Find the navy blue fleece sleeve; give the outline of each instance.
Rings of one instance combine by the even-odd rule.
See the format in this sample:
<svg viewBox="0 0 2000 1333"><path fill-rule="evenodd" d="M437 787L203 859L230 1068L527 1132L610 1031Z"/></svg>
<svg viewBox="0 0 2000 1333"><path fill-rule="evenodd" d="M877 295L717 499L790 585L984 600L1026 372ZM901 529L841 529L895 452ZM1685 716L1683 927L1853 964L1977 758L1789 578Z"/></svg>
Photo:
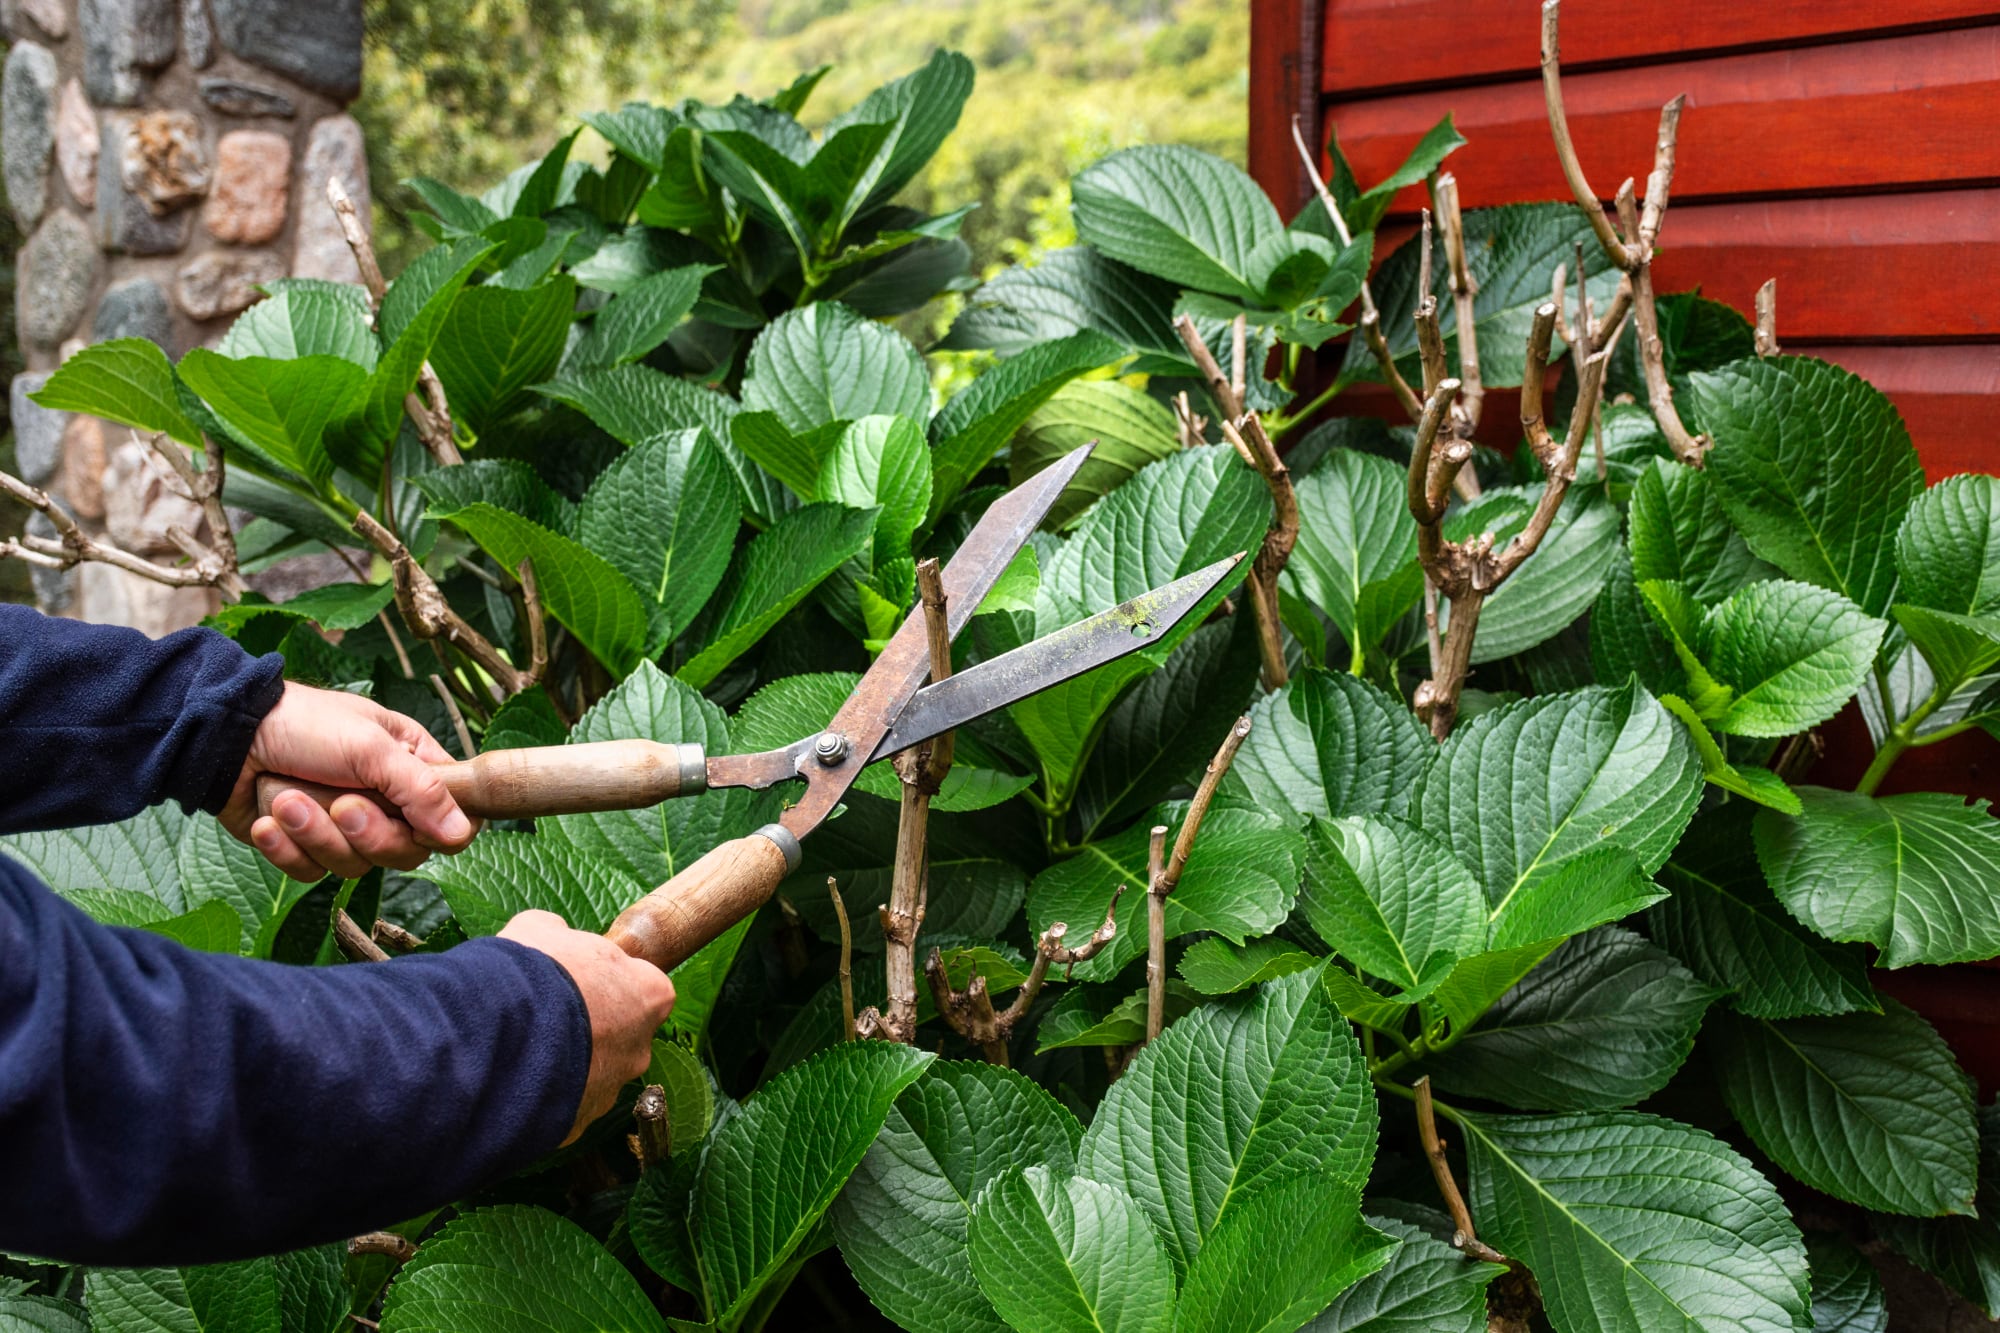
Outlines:
<svg viewBox="0 0 2000 1333"><path fill-rule="evenodd" d="M435 1208L530 1162L561 1142L581 1101L592 1050L587 1012L570 976L551 957L502 939L479 939L442 954L315 970L192 951L153 933L99 926L0 855L0 1250L110 1265L194 1264L245 1257L353 1236Z"/></svg>
<svg viewBox="0 0 2000 1333"><path fill-rule="evenodd" d="M24 607L0 604L0 774L0 833L119 821L165 799L215 813L228 798L257 726L282 693L282 659L275 654L253 659L227 638L208 629L189 629L155 640L133 630L50 618Z"/></svg>

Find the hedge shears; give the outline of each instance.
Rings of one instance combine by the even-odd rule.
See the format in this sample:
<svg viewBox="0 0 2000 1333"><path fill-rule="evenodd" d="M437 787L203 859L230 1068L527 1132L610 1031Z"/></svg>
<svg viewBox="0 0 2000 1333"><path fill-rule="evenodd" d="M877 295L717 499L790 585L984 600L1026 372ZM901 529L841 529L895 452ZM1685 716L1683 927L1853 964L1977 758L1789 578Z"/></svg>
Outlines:
<svg viewBox="0 0 2000 1333"><path fill-rule="evenodd" d="M1158 641L1244 559L1239 553L931 684L926 612L917 604L825 728L780 748L753 754L708 756L702 746L632 739L500 750L437 766L459 807L475 819L531 819L565 814L636 809L715 788L763 788L802 779L804 794L773 823L713 849L621 913L605 934L625 951L669 971L765 902L801 859L800 842L830 815L864 767ZM993 502L942 570L948 632L955 639L1095 447L1087 443ZM296 788L326 807L345 792L268 773L258 779L259 807L266 813L279 793Z"/></svg>

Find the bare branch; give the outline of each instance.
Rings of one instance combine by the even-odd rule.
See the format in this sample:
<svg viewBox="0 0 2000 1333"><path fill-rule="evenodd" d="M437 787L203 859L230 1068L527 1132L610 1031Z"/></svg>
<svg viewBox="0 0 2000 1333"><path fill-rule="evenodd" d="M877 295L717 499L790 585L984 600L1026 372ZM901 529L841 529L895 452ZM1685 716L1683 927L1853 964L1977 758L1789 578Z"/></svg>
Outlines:
<svg viewBox="0 0 2000 1333"><path fill-rule="evenodd" d="M1775 328L1777 293L1776 278L1768 279L1758 290L1755 299L1756 322L1755 329L1755 350L1760 357L1776 356L1780 351Z"/></svg>
<svg viewBox="0 0 2000 1333"><path fill-rule="evenodd" d="M353 520L354 529L390 564L394 576L396 603L406 624L418 638L433 642L440 637L458 647L491 676L505 694L517 693L533 684L533 680L513 666L498 649L451 608L438 587L400 540L364 509Z"/></svg>
<svg viewBox="0 0 2000 1333"><path fill-rule="evenodd" d="M425 947L425 941L403 927L378 916L371 929L371 939L386 950L398 953L413 953Z"/></svg>
<svg viewBox="0 0 2000 1333"><path fill-rule="evenodd" d="M1558 36L1560 0L1544 0L1542 8L1541 49L1541 68L1548 116L1560 164L1575 201L1587 217L1602 248L1613 264L1623 271L1634 266L1625 246L1584 174L1569 132L1561 91Z"/></svg>
<svg viewBox="0 0 2000 1333"><path fill-rule="evenodd" d="M892 873L891 902L880 910L884 929L887 1003L881 1018L890 1038L907 1044L914 1041L916 1024L915 953L917 936L927 909L928 871L928 819L930 804L952 766L953 735L949 731L898 756L892 763L901 781L897 843ZM932 681L944 680L951 674L950 637L945 596L936 559L926 559L917 564L916 579L919 601L925 619Z"/></svg>
<svg viewBox="0 0 2000 1333"><path fill-rule="evenodd" d="M386 962L390 956L343 910L337 910L333 919L333 932L336 944L344 955L352 962Z"/></svg>
<svg viewBox="0 0 2000 1333"><path fill-rule="evenodd" d="M1173 403L1177 423L1180 446L1184 449L1205 444L1206 419L1192 410L1188 393L1183 390L1176 394Z"/></svg>
<svg viewBox="0 0 2000 1333"><path fill-rule="evenodd" d="M1454 303L1461 387L1459 407L1463 414L1461 437L1469 439L1481 420L1484 393L1477 347L1475 301L1479 286L1470 272L1457 181L1451 173L1439 175L1436 187L1438 221L1445 248Z"/></svg>
<svg viewBox="0 0 2000 1333"><path fill-rule="evenodd" d="M1454 1224L1453 1246L1473 1257L1490 1262L1507 1263L1506 1257L1478 1240L1468 1208L1451 1172L1444 1144L1438 1133L1429 1080L1428 1075L1415 1082L1416 1104L1420 1135L1437 1184Z"/></svg>
<svg viewBox="0 0 2000 1333"><path fill-rule="evenodd" d="M360 218L356 207L337 176L329 176L326 189L327 196L345 239L356 260L363 282L369 293L372 314L383 298L387 285L377 260L367 226Z"/></svg>
<svg viewBox="0 0 2000 1333"><path fill-rule="evenodd" d="M644 1172L667 1160L671 1154L671 1123L670 1110L662 1084L647 1084L632 1107L636 1132L629 1137L630 1145Z"/></svg>
<svg viewBox="0 0 2000 1333"><path fill-rule="evenodd" d="M516 574L522 591L524 615L528 626L530 645L530 664L528 675L533 682L545 680L549 661L549 654L545 620L532 561L524 558L516 568Z"/></svg>
<svg viewBox="0 0 2000 1333"><path fill-rule="evenodd" d="M390 1232L372 1232L350 1239L347 1244L347 1253L351 1256L375 1255L388 1258L398 1265L406 1263L417 1255L420 1248L417 1243Z"/></svg>
<svg viewBox="0 0 2000 1333"><path fill-rule="evenodd" d="M1668 201L1675 164L1678 125L1685 103L1685 93L1670 100L1663 108L1657 134L1654 166L1648 177L1643 210L1638 227L1638 241L1648 263L1662 223Z"/></svg>
<svg viewBox="0 0 2000 1333"><path fill-rule="evenodd" d="M1232 367L1230 382L1233 397L1237 404L1242 404L1247 390L1247 316L1239 313L1232 322Z"/></svg>
<svg viewBox="0 0 2000 1333"><path fill-rule="evenodd" d="M840 945L838 973L842 1005L844 1040L856 1040L856 1017L852 981L852 938L848 916L834 876L828 875L827 885L839 927Z"/></svg>
<svg viewBox="0 0 2000 1333"><path fill-rule="evenodd" d="M1156 1039L1163 1028L1166 988L1166 939L1164 918L1166 898L1171 889L1165 883L1164 849L1168 830L1165 825L1155 825L1150 831L1148 848L1147 897L1148 929L1147 981L1148 1003L1145 1042Z"/></svg>
<svg viewBox="0 0 2000 1333"><path fill-rule="evenodd" d="M1234 723L1210 761L1182 822L1172 853L1162 874L1156 877L1156 891L1163 897L1173 892L1184 872L1196 838L1217 790L1252 727L1251 718L1247 713Z"/></svg>
<svg viewBox="0 0 2000 1333"><path fill-rule="evenodd" d="M428 680L443 703L453 724L465 759L472 759L477 752L463 714L440 674L431 673Z"/></svg>
<svg viewBox="0 0 2000 1333"><path fill-rule="evenodd" d="M14 558L42 568L68 569L85 562L102 563L155 583L171 587L215 587L233 600L245 589L234 567L233 543L227 562L219 551L203 547L187 535L184 547L194 562L186 568L158 564L91 537L44 491L8 474L0 472L0 493L44 515L57 532L55 539L29 534L0 543L0 558Z"/></svg>

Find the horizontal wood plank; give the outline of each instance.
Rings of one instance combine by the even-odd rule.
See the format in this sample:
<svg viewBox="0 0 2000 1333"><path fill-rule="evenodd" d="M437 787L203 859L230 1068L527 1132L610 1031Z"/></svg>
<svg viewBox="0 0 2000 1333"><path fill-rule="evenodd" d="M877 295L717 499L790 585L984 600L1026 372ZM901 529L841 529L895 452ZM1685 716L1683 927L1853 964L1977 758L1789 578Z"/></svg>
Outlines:
<svg viewBox="0 0 2000 1333"><path fill-rule="evenodd" d="M1995 0L1903 0L1892 7L1873 0L1656 0L1571 0L1562 14L1562 53L1565 69L1655 62L1752 47L1800 44L1933 25L1962 24L2000 17ZM1534 73L1539 67L1539 15L1533 3L1454 0L1331 0L1327 6L1322 86L1330 95L1347 96L1358 90Z"/></svg>
<svg viewBox="0 0 2000 1333"><path fill-rule="evenodd" d="M1627 175L1643 183L1650 168L1660 106L1677 94L1689 95L1679 137L1675 199L1840 192L2000 180L2000 26L1566 77L1564 85L1571 131L1590 184L1608 199ZM1361 182L1381 180L1397 167L1426 130L1449 111L1469 142L1449 160L1467 207L1568 196L1550 136L1540 80L1332 103L1326 113ZM1396 207L1413 211L1425 203L1421 185L1399 194Z"/></svg>

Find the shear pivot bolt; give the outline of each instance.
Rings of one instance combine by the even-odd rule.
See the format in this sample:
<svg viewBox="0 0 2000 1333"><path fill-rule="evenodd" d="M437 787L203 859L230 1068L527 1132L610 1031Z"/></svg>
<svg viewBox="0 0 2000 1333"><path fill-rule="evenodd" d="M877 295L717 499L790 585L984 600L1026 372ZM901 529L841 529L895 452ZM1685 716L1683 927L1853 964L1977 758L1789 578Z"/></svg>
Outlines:
<svg viewBox="0 0 2000 1333"><path fill-rule="evenodd" d="M822 764L830 766L839 764L846 758L849 748L847 736L837 732L829 731L820 735L815 742L814 753Z"/></svg>

